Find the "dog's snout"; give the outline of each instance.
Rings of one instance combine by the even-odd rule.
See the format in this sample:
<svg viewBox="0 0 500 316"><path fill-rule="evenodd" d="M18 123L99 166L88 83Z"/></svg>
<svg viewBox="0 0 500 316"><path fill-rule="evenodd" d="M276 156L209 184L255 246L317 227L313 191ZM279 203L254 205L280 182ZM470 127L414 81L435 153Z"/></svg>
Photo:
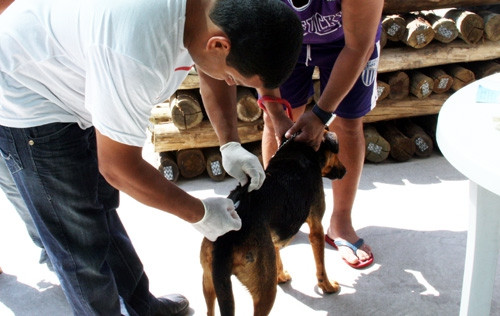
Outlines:
<svg viewBox="0 0 500 316"><path fill-rule="evenodd" d="M322 176L333 180L334 179L342 179L346 172L346 168L338 158L339 157L335 154L331 154L328 158L325 165L322 170Z"/></svg>

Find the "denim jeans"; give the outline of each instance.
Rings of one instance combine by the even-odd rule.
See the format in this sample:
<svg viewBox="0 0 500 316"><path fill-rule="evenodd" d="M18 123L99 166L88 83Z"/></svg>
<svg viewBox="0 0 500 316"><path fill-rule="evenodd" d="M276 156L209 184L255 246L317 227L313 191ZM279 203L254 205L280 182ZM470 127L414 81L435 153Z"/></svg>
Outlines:
<svg viewBox="0 0 500 316"><path fill-rule="evenodd" d="M46 264L49 269L53 271L53 268L39 235L28 209L12 177L4 159L0 156L0 187L17 212L24 223L28 233L33 243L41 249L39 261L40 264Z"/></svg>
<svg viewBox="0 0 500 316"><path fill-rule="evenodd" d="M83 130L75 123L55 123L31 128L12 128L0 126L0 150L28 208L60 281L64 292L72 308L75 315L120 315L120 296L130 315L151 315L150 307L158 301L149 293L149 282L142 265L120 220L116 210L119 205L119 192L106 182L98 170L95 134L94 128Z"/></svg>

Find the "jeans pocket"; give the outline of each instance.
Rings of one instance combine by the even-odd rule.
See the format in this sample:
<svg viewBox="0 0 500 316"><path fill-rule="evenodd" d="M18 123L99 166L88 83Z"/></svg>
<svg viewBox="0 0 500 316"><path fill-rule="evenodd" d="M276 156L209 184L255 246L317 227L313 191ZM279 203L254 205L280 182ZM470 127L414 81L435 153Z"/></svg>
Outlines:
<svg viewBox="0 0 500 316"><path fill-rule="evenodd" d="M0 126L0 154L6 162L8 168L12 174L22 170L22 163L18 155L16 146L15 146L13 141L10 132L6 127Z"/></svg>
<svg viewBox="0 0 500 316"><path fill-rule="evenodd" d="M22 168L20 162L16 161L15 157L10 154L8 154L4 153L0 148L0 153L3 158L5 161L8 168L12 174L13 174L21 170Z"/></svg>
<svg viewBox="0 0 500 316"><path fill-rule="evenodd" d="M53 123L42 126L30 128L28 136L32 152L39 158L53 158L55 159L61 157L77 157L87 150L86 142L82 142L82 138L85 139L85 135L87 131L83 130L75 123Z"/></svg>

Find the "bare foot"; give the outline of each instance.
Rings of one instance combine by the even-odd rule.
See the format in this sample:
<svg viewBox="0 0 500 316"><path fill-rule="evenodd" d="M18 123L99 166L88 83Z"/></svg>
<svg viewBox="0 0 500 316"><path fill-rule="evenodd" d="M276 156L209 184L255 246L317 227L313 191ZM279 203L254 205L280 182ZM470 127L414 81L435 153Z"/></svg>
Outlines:
<svg viewBox="0 0 500 316"><path fill-rule="evenodd" d="M342 258L350 265L357 268L364 267L370 264L373 260L373 255L370 247L362 241L360 243L360 238L356 235L350 238L332 237L333 235L329 228L327 235L327 237L331 240L327 242L337 248Z"/></svg>

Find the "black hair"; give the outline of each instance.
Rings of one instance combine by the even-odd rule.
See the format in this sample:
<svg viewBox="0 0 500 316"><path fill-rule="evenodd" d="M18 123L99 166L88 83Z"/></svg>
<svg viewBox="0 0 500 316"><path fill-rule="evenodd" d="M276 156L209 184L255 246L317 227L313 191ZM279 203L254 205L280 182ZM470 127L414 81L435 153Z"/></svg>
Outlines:
<svg viewBox="0 0 500 316"><path fill-rule="evenodd" d="M279 87L290 75L297 61L302 43L303 31L300 21L295 12L284 3L279 0L217 0L209 15L211 20L226 33L231 43L231 49L226 59L226 63L247 78L257 74L263 82L265 87L270 89Z"/></svg>

